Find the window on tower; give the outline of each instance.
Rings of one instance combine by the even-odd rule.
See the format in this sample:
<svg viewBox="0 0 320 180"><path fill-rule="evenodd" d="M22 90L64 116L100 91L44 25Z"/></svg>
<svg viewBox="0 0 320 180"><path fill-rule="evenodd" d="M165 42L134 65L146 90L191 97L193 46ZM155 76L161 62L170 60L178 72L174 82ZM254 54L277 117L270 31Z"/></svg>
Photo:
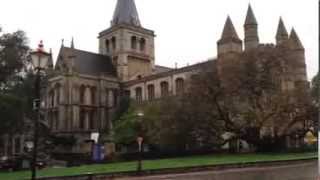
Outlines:
<svg viewBox="0 0 320 180"><path fill-rule="evenodd" d="M131 49L135 49L133 50L137 49L137 37L136 36L132 36L131 39Z"/></svg>
<svg viewBox="0 0 320 180"><path fill-rule="evenodd" d="M112 37L111 42L112 40L112 46L113 50L115 50L117 45L116 44L116 37Z"/></svg>
<svg viewBox="0 0 320 180"><path fill-rule="evenodd" d="M145 51L145 47L146 41L144 38L141 38L140 41L140 51Z"/></svg>
<svg viewBox="0 0 320 180"><path fill-rule="evenodd" d="M110 51L110 41L108 39L105 41L106 51L108 54Z"/></svg>

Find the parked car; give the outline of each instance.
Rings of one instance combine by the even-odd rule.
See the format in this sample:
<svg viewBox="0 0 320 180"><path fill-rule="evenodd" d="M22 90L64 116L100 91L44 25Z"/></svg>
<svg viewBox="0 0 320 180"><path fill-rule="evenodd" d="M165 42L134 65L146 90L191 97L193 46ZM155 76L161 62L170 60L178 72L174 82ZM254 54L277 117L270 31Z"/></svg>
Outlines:
<svg viewBox="0 0 320 180"><path fill-rule="evenodd" d="M32 161L30 157L23 155L17 155L19 156L5 157L0 158L0 170L7 171L14 171L28 169L31 167L32 163ZM38 169L41 169L46 167L46 162L43 160L39 160L38 158L36 165Z"/></svg>

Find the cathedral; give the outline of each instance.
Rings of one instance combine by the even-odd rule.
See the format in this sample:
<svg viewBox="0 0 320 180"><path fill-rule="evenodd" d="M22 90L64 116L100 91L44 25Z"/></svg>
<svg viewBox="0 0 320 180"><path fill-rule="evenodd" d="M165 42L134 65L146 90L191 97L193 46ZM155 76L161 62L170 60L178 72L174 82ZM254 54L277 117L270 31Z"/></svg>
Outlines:
<svg viewBox="0 0 320 180"><path fill-rule="evenodd" d="M293 75L285 81L285 88L294 88L295 82L307 82L307 79L304 48L294 28L289 35L281 18L280 19L276 36L276 44L259 44L258 22L250 5L244 23L245 38L241 41L233 25L231 18L227 17L221 38L217 43L218 50L217 58L182 68L170 68L156 65L155 50L155 34L153 30L149 30L142 26L134 0L118 0L110 27L98 33L99 45L99 53L88 52L75 48L73 42L69 48L62 45L53 71L54 75L50 78L45 97L46 107L46 118L53 133L62 136L73 136L77 141L72 149L73 153L84 153L92 151L89 141L92 133L110 133L113 127L112 120L114 114L118 107L121 96L129 96L137 102L147 102L167 96L181 94L185 89L187 80L193 75L199 73L205 68L213 67L223 63L226 58L245 51L268 47L276 48L281 45L286 45L290 47L290 53L300 62L300 66L295 69Z"/></svg>

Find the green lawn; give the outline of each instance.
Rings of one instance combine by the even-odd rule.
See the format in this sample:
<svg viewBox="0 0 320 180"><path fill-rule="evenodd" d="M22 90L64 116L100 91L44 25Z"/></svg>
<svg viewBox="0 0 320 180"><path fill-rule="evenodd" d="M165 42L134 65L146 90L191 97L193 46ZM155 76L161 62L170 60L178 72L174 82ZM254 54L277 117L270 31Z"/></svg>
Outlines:
<svg viewBox="0 0 320 180"><path fill-rule="evenodd" d="M148 170L160 169L167 168L172 168L189 167L211 165L231 164L249 162L274 161L284 160L288 160L309 159L317 157L317 153L292 153L290 154L256 154L234 155L215 155L197 156L181 158L177 158L156 160L149 160L143 161L143 169ZM50 168L38 171L38 175L43 177L58 176L77 175L91 173L106 173L123 172L132 171L136 170L136 162L123 162L119 163L115 163L102 165L86 165L78 167L66 168ZM28 178L30 176L30 172L26 171L20 172L0 173L0 179L7 180L19 180Z"/></svg>

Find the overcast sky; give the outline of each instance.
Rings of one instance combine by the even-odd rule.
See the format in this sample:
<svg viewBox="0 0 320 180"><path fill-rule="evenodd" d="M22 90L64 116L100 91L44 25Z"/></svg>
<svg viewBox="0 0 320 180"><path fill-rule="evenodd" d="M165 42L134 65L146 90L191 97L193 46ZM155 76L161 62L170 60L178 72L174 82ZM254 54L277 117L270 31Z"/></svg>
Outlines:
<svg viewBox="0 0 320 180"><path fill-rule="evenodd" d="M216 42L220 37L227 15L230 15L240 38L243 38L243 25L249 0L136 0L136 4L138 9L141 22L145 28L154 30L157 36L155 45L156 51L156 64L173 67L176 61L179 67L200 62L212 57L216 57ZM66 47L70 45L72 35L75 39L75 48L94 52L98 52L98 43L97 36L99 32L109 27L113 14L114 9L116 4L116 0L2 0L1 4L0 19L0 24L5 32L10 32L20 29L25 31L30 40L30 46L34 48L37 46L39 40L44 40L45 48L52 48L55 58L61 45L61 39L64 38ZM306 49L306 59L308 67L308 73L309 79L317 73L318 69L318 55L317 51L318 47L318 0L250 0L251 4L259 24L260 41L263 43L274 43L279 16L282 16L288 31L294 26L302 42Z"/></svg>

